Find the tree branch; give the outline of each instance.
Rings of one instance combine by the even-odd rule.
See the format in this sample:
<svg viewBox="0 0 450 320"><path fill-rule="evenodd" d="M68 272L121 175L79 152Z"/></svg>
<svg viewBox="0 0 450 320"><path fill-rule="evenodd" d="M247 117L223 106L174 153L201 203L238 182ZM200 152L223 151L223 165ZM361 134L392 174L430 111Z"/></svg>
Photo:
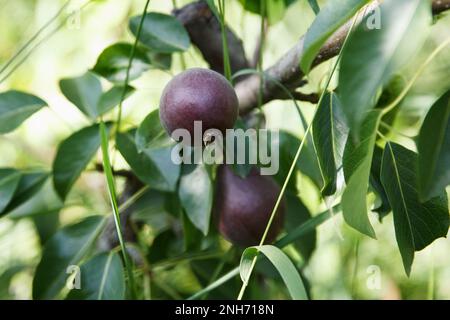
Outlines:
<svg viewBox="0 0 450 320"><path fill-rule="evenodd" d="M113 170L113 175L115 176L127 178L134 178L135 176L131 171L125 170ZM103 164L99 163L96 163L95 166L95 170L99 172L104 172L104 169Z"/></svg>
<svg viewBox="0 0 450 320"><path fill-rule="evenodd" d="M208 5L205 1L197 1L186 5L180 9L174 11L173 14L185 27L189 34L191 41L200 51L212 70L224 74L223 55L223 47L222 43L220 23L215 15L211 11ZM249 68L249 63L246 57L242 42L227 26L227 36L230 58L231 69L232 73L236 72L243 69Z"/></svg>
<svg viewBox="0 0 450 320"><path fill-rule="evenodd" d="M434 0L432 4L432 8L433 14L437 15L438 14L446 10L450 9L450 0Z"/></svg>

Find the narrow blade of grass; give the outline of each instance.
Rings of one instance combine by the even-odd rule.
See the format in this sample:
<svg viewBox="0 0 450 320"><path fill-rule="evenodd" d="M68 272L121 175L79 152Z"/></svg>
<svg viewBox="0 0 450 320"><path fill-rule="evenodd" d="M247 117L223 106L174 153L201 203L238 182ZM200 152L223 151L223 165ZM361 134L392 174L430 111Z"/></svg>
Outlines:
<svg viewBox="0 0 450 320"><path fill-rule="evenodd" d="M111 203L117 233L128 277L131 296L132 299L136 299L136 294L134 276L131 263L127 252L122 233L118 204L116 196L115 183L113 173L110 162L109 155L109 139L105 123L101 120L100 124L101 146L103 158L104 173L107 181L108 191Z"/></svg>

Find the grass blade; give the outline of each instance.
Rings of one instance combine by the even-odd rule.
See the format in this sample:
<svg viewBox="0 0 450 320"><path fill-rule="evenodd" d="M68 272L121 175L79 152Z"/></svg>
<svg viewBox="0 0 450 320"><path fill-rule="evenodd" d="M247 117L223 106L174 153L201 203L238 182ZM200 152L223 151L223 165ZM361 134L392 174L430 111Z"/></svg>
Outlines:
<svg viewBox="0 0 450 320"><path fill-rule="evenodd" d="M125 264L125 267L127 271L130 288L131 298L134 299L136 298L135 284L133 272L131 263L127 252L122 234L120 218L119 213L118 204L116 196L115 183L109 157L109 139L106 128L105 124L102 120L100 123L101 146L103 157L103 161L104 171L107 182L108 190L114 217L117 233Z"/></svg>

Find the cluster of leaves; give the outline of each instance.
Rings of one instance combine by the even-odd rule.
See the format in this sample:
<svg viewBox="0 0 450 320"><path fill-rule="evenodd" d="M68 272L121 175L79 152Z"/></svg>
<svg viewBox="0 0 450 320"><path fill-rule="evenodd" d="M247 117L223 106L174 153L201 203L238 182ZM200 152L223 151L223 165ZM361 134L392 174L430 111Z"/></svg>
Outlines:
<svg viewBox="0 0 450 320"><path fill-rule="evenodd" d="M446 235L449 227L449 212L445 187L450 184L450 90L431 106L417 138L417 153L388 140L380 133L380 124L395 112L392 98L380 104L381 89L388 90L392 79L421 47L431 23L431 11L428 3L420 0L390 0L382 3L383 29L368 31L363 20L350 35L341 55L338 90L324 92L312 124L312 136L294 165L295 172L308 176L326 199L339 200L346 223L369 237L377 237L369 219L368 193L374 193L377 198L372 210L383 217L393 211L395 232L406 272L410 273L415 251L423 249L437 238ZM235 274L236 251L223 255L223 245L212 222L215 169L206 165L176 165L170 159L174 146L159 122L158 109L152 112L137 126L122 132L114 118L113 110L136 91L128 83L152 68L167 70L171 68L172 54L185 52L190 46L189 34L176 19L169 15L151 12L130 19L129 28L132 34L140 37L137 45L122 42L111 45L101 53L94 67L82 76L60 80L61 93L93 123L68 136L58 147L51 171L0 168L0 216L6 216L34 196L51 175L55 190L62 202L66 201L75 182L93 161L102 144L100 133L104 118L112 119L106 125L108 137L143 186L130 206L134 225L149 225L152 231L150 237L142 231L138 241L140 258L139 275L144 280L159 270L162 277L182 260L190 268L188 276L204 287L216 279L221 271L229 271L228 275L215 281L213 297L230 298L236 294L239 283L228 281ZM33 299L50 299L63 296L69 299L122 299L130 296L122 261L116 250L101 252L93 249L107 222L106 215L92 215L75 224L63 227L45 242L42 257L36 269L33 284ZM257 271L271 278L278 278L265 262L270 261L275 265L293 298L305 299L308 295L297 269L283 251L277 249L292 244L306 262L315 248L315 228L330 216L327 212L313 217L298 196L295 173L288 182L285 194L287 207L286 234L273 246L246 249L242 254L240 269L242 280L247 281L251 272L250 264L260 251L268 258L259 263ZM306 74L310 71L312 63L325 41L366 4L368 0L330 0L319 13L306 35L300 66ZM8 133L20 126L29 116L47 105L43 100L27 93L8 91L0 95L0 134ZM295 146L301 145L301 139L282 131L279 138L280 170L274 178L282 185L296 156ZM81 289L66 293L67 267L81 265ZM281 19L285 9L294 1L270 1L267 8L269 23L275 23ZM193 292L175 292L155 277L153 295L158 297L182 298ZM246 10L260 14L259 1L240 0ZM109 88L104 90L100 77L108 81ZM245 175L246 167L237 167L235 171ZM313 9L318 12L317 1L310 1Z"/></svg>
<svg viewBox="0 0 450 320"><path fill-rule="evenodd" d="M387 88L393 78L414 56L423 45L432 21L430 5L422 1L386 1L381 7L379 14L382 18L382 28L368 31L366 17L349 37L348 43L343 49L338 82L338 94L332 93L326 95L319 106L313 125L314 139L325 183L322 192L324 196L331 196L345 184L341 202L344 219L349 225L364 234L376 238L375 232L368 217L367 196L368 190L373 191L379 199L380 205L374 209L382 217L391 211L394 215L394 223L396 236L406 272L410 273L415 251L423 249L437 238L446 236L449 225L449 214L447 196L445 188L450 182L448 175L450 168L448 160L449 116L450 106L447 92L431 107L417 138L417 153L388 140L380 132L380 123L386 120L399 102L396 96L384 103L378 104L380 88ZM322 45L331 34L369 1L355 0L334 8L333 0L323 9L311 27L305 38L305 52L301 61L301 67L307 73L315 56ZM397 96L402 97L407 92L408 84ZM338 178L342 169L344 180Z"/></svg>

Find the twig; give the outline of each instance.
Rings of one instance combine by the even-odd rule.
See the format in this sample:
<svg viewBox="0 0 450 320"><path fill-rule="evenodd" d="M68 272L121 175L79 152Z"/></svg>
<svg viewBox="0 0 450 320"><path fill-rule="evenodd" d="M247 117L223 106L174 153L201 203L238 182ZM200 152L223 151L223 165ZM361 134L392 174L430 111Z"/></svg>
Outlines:
<svg viewBox="0 0 450 320"><path fill-rule="evenodd" d="M123 169L119 170L116 170L112 169L112 172L114 176L122 177L127 178L135 178L135 175L131 171ZM104 173L104 168L103 164L99 163L96 163L95 166L95 171Z"/></svg>

